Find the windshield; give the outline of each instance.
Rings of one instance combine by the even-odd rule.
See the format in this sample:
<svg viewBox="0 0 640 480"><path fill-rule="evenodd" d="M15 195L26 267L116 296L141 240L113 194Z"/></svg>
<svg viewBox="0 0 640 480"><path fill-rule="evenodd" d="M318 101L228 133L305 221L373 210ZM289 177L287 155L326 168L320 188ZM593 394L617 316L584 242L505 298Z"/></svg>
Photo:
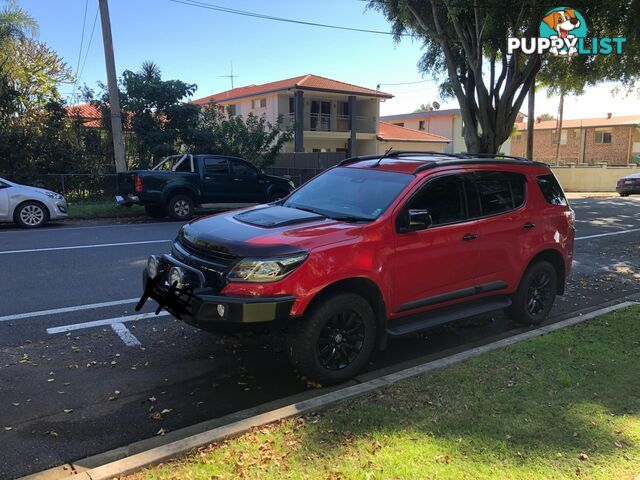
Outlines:
<svg viewBox="0 0 640 480"><path fill-rule="evenodd" d="M352 168L334 168L317 177L290 195L282 206L293 208L299 208L316 212L325 216L338 219L374 220L380 216L397 196L413 179L412 175L368 169Z"/></svg>

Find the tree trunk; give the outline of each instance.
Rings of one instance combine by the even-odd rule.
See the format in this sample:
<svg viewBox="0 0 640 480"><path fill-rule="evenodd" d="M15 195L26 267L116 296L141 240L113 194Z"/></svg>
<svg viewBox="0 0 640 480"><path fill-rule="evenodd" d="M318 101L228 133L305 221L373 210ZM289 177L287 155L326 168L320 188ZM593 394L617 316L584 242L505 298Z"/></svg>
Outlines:
<svg viewBox="0 0 640 480"><path fill-rule="evenodd" d="M557 140L555 156L555 165L558 166L559 164L559 156L561 143L561 139L563 118L563 112L564 98L565 94L564 90L561 90L558 110L557 133Z"/></svg>
<svg viewBox="0 0 640 480"><path fill-rule="evenodd" d="M533 148L534 132L535 110L535 82L532 82L528 94L529 95L528 102L527 134L526 145L526 158L533 160Z"/></svg>

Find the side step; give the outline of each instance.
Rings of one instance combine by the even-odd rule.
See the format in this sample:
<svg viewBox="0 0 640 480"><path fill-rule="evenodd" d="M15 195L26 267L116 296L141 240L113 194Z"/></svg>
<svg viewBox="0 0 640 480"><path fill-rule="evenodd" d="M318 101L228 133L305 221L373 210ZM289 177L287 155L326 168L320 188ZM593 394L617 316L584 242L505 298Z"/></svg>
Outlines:
<svg viewBox="0 0 640 480"><path fill-rule="evenodd" d="M485 314L495 311L505 309L511 305L511 299L507 296L495 296L481 299L416 314L400 319L392 321L387 330L388 336L400 336L428 329L440 325L463 319Z"/></svg>

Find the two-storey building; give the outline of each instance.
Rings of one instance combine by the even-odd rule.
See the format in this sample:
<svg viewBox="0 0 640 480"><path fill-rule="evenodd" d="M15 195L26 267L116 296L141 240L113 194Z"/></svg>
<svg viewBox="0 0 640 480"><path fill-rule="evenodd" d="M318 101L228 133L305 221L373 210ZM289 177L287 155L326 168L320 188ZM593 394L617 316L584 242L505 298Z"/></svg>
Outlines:
<svg viewBox="0 0 640 480"><path fill-rule="evenodd" d="M351 156L358 154L376 154L378 142L379 103L393 97L387 93L311 74L300 76L259 85L252 85L236 88L192 101L200 106L215 104L230 108L231 114L245 116L252 113L258 116L263 116L274 125L281 114L286 125L292 125L295 132L294 141L285 147L284 152L345 152Z"/></svg>

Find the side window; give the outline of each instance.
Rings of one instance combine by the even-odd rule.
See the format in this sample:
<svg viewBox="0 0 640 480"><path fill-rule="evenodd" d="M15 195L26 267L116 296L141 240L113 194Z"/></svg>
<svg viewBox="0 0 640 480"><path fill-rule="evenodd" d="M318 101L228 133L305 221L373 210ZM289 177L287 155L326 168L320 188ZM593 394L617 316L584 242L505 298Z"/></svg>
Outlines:
<svg viewBox="0 0 640 480"><path fill-rule="evenodd" d="M174 171L177 172L183 172L190 173L191 171L191 158L187 155L176 167Z"/></svg>
<svg viewBox="0 0 640 480"><path fill-rule="evenodd" d="M482 216L488 216L503 213L521 206L525 200L525 179L523 175L505 172L476 172L475 177L475 183L480 205L480 212Z"/></svg>
<svg viewBox="0 0 640 480"><path fill-rule="evenodd" d="M548 174L537 177L537 182L544 197L547 202L553 205L566 206L567 202L561 187L557 180L553 174Z"/></svg>
<svg viewBox="0 0 640 480"><path fill-rule="evenodd" d="M428 211L431 216L433 222L433 226L441 225L463 221L467 218L465 211L463 180L460 175L447 175L430 181L412 198L408 206L409 209L424 209Z"/></svg>
<svg viewBox="0 0 640 480"><path fill-rule="evenodd" d="M229 173L229 164L227 159L221 158L204 158L205 173L209 174L228 175Z"/></svg>
<svg viewBox="0 0 640 480"><path fill-rule="evenodd" d="M233 171L233 175L238 176L246 176L244 177L253 176L253 177L257 176L257 172L255 168L248 164L243 162L235 161L231 161Z"/></svg>

